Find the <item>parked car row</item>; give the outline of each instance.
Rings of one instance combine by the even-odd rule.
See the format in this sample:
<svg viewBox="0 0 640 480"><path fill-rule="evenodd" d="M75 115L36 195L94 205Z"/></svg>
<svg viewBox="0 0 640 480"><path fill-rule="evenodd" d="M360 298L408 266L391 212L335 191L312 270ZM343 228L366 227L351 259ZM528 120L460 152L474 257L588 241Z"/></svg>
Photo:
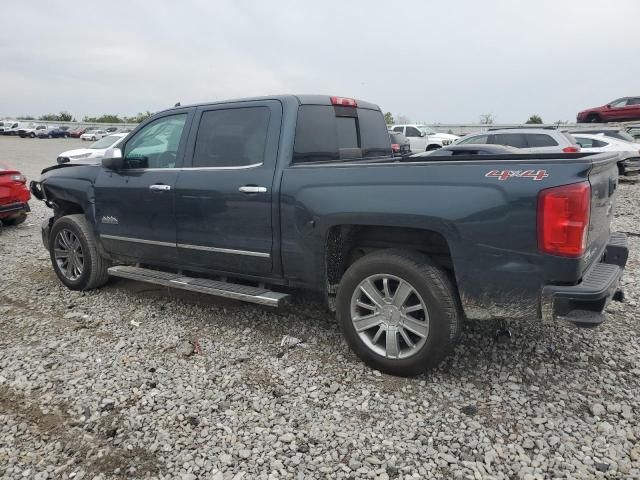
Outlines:
<svg viewBox="0 0 640 480"><path fill-rule="evenodd" d="M0 135L17 136L24 138L81 138L82 140L95 141L107 135L118 132L128 133L132 130L129 128L107 127L75 127L54 125L40 124L33 122L7 121L8 120L0 121Z"/></svg>

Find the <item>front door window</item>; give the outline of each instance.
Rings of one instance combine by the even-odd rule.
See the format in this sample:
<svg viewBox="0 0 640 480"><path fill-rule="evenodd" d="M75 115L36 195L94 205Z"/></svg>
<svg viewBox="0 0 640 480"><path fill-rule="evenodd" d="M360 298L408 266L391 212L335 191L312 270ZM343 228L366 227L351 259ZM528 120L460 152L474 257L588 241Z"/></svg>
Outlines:
<svg viewBox="0 0 640 480"><path fill-rule="evenodd" d="M140 130L125 144L123 153L126 168L176 168L176 163L178 148L183 132L187 113L163 117L147 125Z"/></svg>

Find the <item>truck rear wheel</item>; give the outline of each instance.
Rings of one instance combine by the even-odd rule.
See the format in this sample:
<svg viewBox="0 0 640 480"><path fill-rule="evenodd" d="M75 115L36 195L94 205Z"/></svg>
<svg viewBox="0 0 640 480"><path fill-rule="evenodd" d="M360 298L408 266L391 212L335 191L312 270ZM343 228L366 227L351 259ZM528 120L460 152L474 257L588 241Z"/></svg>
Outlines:
<svg viewBox="0 0 640 480"><path fill-rule="evenodd" d="M88 290L102 286L107 282L109 262L99 254L96 246L95 239L87 221L82 213L62 217L55 222L51 231L49 243L50 256L55 273L64 285L73 290Z"/></svg>
<svg viewBox="0 0 640 480"><path fill-rule="evenodd" d="M431 263L428 257L418 253L395 250L384 250L364 256L351 265L342 277L337 297L337 316L348 344L365 363L374 368L389 374L403 376L414 376L438 365L450 351L461 329L461 316L455 291L447 272Z"/></svg>

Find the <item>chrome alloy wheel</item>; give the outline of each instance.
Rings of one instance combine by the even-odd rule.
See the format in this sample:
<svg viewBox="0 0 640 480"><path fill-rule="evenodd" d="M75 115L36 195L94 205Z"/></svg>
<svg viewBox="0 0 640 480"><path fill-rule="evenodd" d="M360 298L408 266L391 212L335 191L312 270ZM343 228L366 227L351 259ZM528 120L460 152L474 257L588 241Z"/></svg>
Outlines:
<svg viewBox="0 0 640 480"><path fill-rule="evenodd" d="M55 237L54 246L54 257L60 271L66 279L73 281L77 280L82 274L84 270L84 254L82 249L82 245L78 237L70 229L61 229Z"/></svg>
<svg viewBox="0 0 640 480"><path fill-rule="evenodd" d="M378 354L387 358L396 359L408 358L418 352L426 341L429 331L429 316L425 303L415 288L408 282L396 276L387 274L377 274L365 278L354 291L351 300L351 319L355 329L363 342L372 350Z"/></svg>

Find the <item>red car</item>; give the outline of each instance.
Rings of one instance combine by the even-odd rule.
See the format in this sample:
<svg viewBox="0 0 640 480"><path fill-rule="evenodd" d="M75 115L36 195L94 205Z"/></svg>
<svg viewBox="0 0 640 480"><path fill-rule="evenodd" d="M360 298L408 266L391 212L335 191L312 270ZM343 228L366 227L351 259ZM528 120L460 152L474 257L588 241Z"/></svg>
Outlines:
<svg viewBox="0 0 640 480"><path fill-rule="evenodd" d="M578 113L577 118L578 123L602 123L618 121L640 120L640 97L624 97L613 101L605 105L584 110Z"/></svg>
<svg viewBox="0 0 640 480"><path fill-rule="evenodd" d="M85 133L86 128L84 127L77 127L79 128L75 128L69 131L69 136L72 138L78 138L84 133Z"/></svg>
<svg viewBox="0 0 640 480"><path fill-rule="evenodd" d="M30 209L28 203L30 197L30 193L26 185L26 177L19 172L0 163L0 221L5 225L17 225L24 222Z"/></svg>

